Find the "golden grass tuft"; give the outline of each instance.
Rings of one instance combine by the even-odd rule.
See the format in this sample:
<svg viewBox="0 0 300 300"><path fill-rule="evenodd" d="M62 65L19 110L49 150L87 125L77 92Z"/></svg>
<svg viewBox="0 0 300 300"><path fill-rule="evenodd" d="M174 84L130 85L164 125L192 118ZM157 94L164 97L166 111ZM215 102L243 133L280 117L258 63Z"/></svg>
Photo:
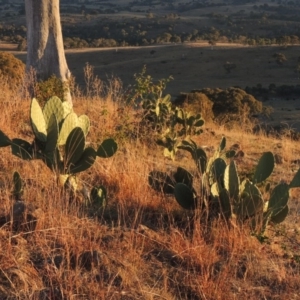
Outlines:
<svg viewBox="0 0 300 300"><path fill-rule="evenodd" d="M0 229L0 299L143 299L147 300L162 299L170 300L187 299L299 299L300 288L299 277L300 273L299 208L297 201L300 191L294 190L291 194L291 211L286 223L266 231L270 239L261 244L247 229L227 225L220 217L211 222L201 222L189 212L183 211L170 196L165 196L155 192L148 187L148 173L155 168L169 170L178 165L192 168L189 155L179 152L179 161L175 164L163 158L162 151L150 138L146 138L134 127L138 122L136 111L124 108L118 98L121 94L119 83L111 83L102 99L98 94L91 101L82 94L74 99L74 108L77 113L87 113L92 125L88 140L98 145L105 137L113 136L118 140L120 148L116 155L109 159L98 159L93 167L86 172L79 175L79 179L89 187L102 184L107 187L109 197L108 205L104 210L94 211L83 208L79 202L72 202L66 193L58 186L51 171L39 161L25 162L12 156L9 148L1 148L0 165L0 218L11 213L12 173L17 169L26 182L24 199L28 207L27 214L34 218L33 225L15 227L8 223L2 223ZM227 137L229 147L237 143L246 156L236 162L240 171L249 172L262 152L270 150L283 157L283 163L277 165L272 181L289 180L299 166L291 163L300 156L298 143L284 137L278 139L261 134L253 135L246 130L238 129L227 130L214 124L208 123L205 132L196 139L200 145L216 148L223 134ZM11 138L20 137L30 141L32 137L29 120L29 110L30 100L19 93L5 88L0 96L1 109L0 129Z"/></svg>

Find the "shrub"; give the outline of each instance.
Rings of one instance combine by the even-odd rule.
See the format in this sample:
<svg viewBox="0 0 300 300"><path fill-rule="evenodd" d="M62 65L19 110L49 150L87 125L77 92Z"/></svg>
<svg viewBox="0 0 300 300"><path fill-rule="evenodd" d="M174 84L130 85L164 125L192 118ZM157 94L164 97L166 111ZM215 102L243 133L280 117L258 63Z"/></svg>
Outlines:
<svg viewBox="0 0 300 300"><path fill-rule="evenodd" d="M225 90L218 88L213 89L207 88L200 90L196 90L186 94L184 101L183 105L191 105L194 111L200 111L203 116L206 120L214 118L213 119L218 121L222 120L231 121L240 121L243 117L243 122L252 120L252 115L264 114L268 111L264 105L254 97L243 90L239 88L231 87Z"/></svg>
<svg viewBox="0 0 300 300"><path fill-rule="evenodd" d="M194 92L190 93L181 93L181 95L175 99L174 103L177 105L180 105L185 109L189 111L198 112L196 113L201 113L202 117L207 121L214 119L214 116L212 108L213 108L213 103L207 96L207 95L201 92Z"/></svg>
<svg viewBox="0 0 300 300"><path fill-rule="evenodd" d="M282 53L275 53L274 55L273 53L273 57L274 57L276 62L278 63L276 64L282 65L286 60L287 62L287 60L286 56Z"/></svg>
<svg viewBox="0 0 300 300"><path fill-rule="evenodd" d="M25 70L25 66L23 62L10 53L4 52L0 52L0 77L4 78L8 81L11 86L13 86L17 85L21 83L23 79Z"/></svg>
<svg viewBox="0 0 300 300"><path fill-rule="evenodd" d="M230 220L241 226L245 223L249 224L252 231L261 236L264 232L268 223L276 225L284 221L288 214L289 210L288 203L291 189L300 187L300 168L296 173L292 181L288 184L282 181L275 186L269 182L266 181L272 173L275 165L275 159L272 152L264 152L259 160L254 172L249 178L243 178L238 174L237 165L233 159L236 154L234 150L225 151L227 138L223 137L219 146L212 157L208 157L204 149L200 147L192 140L186 140L181 143L180 148L190 153L196 165L198 174L201 174L200 194L196 192L197 186L194 185L194 176L188 171L182 167L178 167L176 172L169 174L156 170L150 172L148 178L150 186L156 191L174 195L176 200L181 207L188 210L194 210L198 208L204 212L209 218L222 216L226 221Z"/></svg>
<svg viewBox="0 0 300 300"><path fill-rule="evenodd" d="M54 75L52 75L48 80L42 81L36 83L34 89L34 95L40 104L43 106L46 102L49 99L53 96L57 97L63 101L65 100L65 93L67 92L68 88L67 83L65 83Z"/></svg>

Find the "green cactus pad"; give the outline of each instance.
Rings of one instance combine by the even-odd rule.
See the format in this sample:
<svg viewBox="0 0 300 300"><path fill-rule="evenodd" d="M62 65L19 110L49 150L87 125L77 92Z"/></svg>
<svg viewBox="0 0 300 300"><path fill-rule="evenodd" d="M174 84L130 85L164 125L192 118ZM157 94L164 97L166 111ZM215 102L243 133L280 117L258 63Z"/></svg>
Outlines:
<svg viewBox="0 0 300 300"><path fill-rule="evenodd" d="M236 155L236 151L234 150L229 150L225 152L225 158L230 159L232 158Z"/></svg>
<svg viewBox="0 0 300 300"><path fill-rule="evenodd" d="M300 169L299 169L292 180L289 186L289 188L299 188L300 186Z"/></svg>
<svg viewBox="0 0 300 300"><path fill-rule="evenodd" d="M24 185L24 181L22 179L20 175L16 170L13 175L13 195L16 200L20 200L20 199L22 196L24 191L23 189Z"/></svg>
<svg viewBox="0 0 300 300"><path fill-rule="evenodd" d="M212 185L210 189L211 195L214 197L219 197L220 193L219 186L217 182L216 182L213 184Z"/></svg>
<svg viewBox="0 0 300 300"><path fill-rule="evenodd" d="M85 171L93 165L96 159L96 151L91 147L87 147L83 152L80 158L76 163L75 165L71 165L69 171L73 174Z"/></svg>
<svg viewBox="0 0 300 300"><path fill-rule="evenodd" d="M180 149L190 152L193 157L194 152L197 150L197 146L195 142L191 140L190 141L186 140L182 140L178 146L178 149Z"/></svg>
<svg viewBox="0 0 300 300"><path fill-rule="evenodd" d="M158 103L155 108L155 113L157 117L159 116L161 109L161 105L162 104Z"/></svg>
<svg viewBox="0 0 300 300"><path fill-rule="evenodd" d="M88 134L90 127L90 121L88 116L86 115L81 115L78 119L78 126L82 128L83 131L85 136Z"/></svg>
<svg viewBox="0 0 300 300"><path fill-rule="evenodd" d="M163 99L162 97L162 102L167 103L165 104L170 104L171 99L171 95L169 94L167 94Z"/></svg>
<svg viewBox="0 0 300 300"><path fill-rule="evenodd" d="M268 206L268 210L272 211L272 215L277 215L281 210L286 207L288 202L289 196L289 185L285 183L279 183L272 191L270 197Z"/></svg>
<svg viewBox="0 0 300 300"><path fill-rule="evenodd" d="M76 114L77 113L72 112L71 113L67 115L67 116L63 121L59 135L58 141L58 145L60 145L61 146L66 144L67 139L71 132L75 127L78 127L78 118Z"/></svg>
<svg viewBox="0 0 300 300"><path fill-rule="evenodd" d="M273 172L275 161L274 156L272 152L265 152L260 159L254 173L253 177L253 181L255 184L260 183L267 179L271 174Z"/></svg>
<svg viewBox="0 0 300 300"><path fill-rule="evenodd" d="M174 192L175 197L178 203L185 209L191 210L195 209L197 204L196 202L196 198L192 189L191 189L186 185L182 183L178 183L175 187Z"/></svg>
<svg viewBox="0 0 300 300"><path fill-rule="evenodd" d="M218 158L214 160L210 168L209 173L209 182L211 186L214 182L218 182L219 186L223 184L224 173L226 168L226 163L222 158Z"/></svg>
<svg viewBox="0 0 300 300"><path fill-rule="evenodd" d="M185 116L184 110L182 109L177 109L176 114L176 116L177 120L176 118L177 123L182 124L184 124Z"/></svg>
<svg viewBox="0 0 300 300"><path fill-rule="evenodd" d="M53 152L56 148L57 147L59 130L57 120L55 115L53 113L49 120L47 131L47 140L45 148L45 153L49 153Z"/></svg>
<svg viewBox="0 0 300 300"><path fill-rule="evenodd" d="M222 137L219 147L219 151L223 151L225 149L226 145L226 138L224 137Z"/></svg>
<svg viewBox="0 0 300 300"><path fill-rule="evenodd" d="M235 203L236 202L239 196L239 190L240 182L236 167L235 162L233 161L231 161L229 165L226 168L224 174L224 185L229 194L230 199L234 199Z"/></svg>
<svg viewBox="0 0 300 300"><path fill-rule="evenodd" d="M46 103L43 109L44 119L45 119L46 127L48 126L49 121L52 114L55 114L59 126L64 117L64 108L62 102L58 97L54 96L55 97L51 97Z"/></svg>
<svg viewBox="0 0 300 300"><path fill-rule="evenodd" d="M155 170L154 170L149 173L148 178L149 185L156 191L158 192L162 192L165 194L173 194L174 192L174 187L175 183L172 179L167 173Z"/></svg>
<svg viewBox="0 0 300 300"><path fill-rule="evenodd" d="M258 188L251 182L247 179L241 183L240 194L241 194L240 201L239 205L237 209L237 217L241 220L243 220L252 216L256 214L259 210L263 211L263 201L262 196Z"/></svg>
<svg viewBox="0 0 300 300"><path fill-rule="evenodd" d="M46 142L47 138L47 128L42 109L41 108L38 102L34 97L31 102L30 114L30 118L32 129L36 138L40 141L42 142Z"/></svg>
<svg viewBox="0 0 300 300"><path fill-rule="evenodd" d="M193 175L185 169L181 167L178 167L176 172L174 174L174 178L177 184L178 183L183 183L187 185L188 187L192 188L193 186Z"/></svg>
<svg viewBox="0 0 300 300"><path fill-rule="evenodd" d="M193 126L194 123L196 119L196 117L192 115L190 116L188 116L186 122L187 125L189 126Z"/></svg>
<svg viewBox="0 0 300 300"><path fill-rule="evenodd" d="M275 215L271 215L271 217L270 221L275 224L278 224L284 221L288 214L289 212L289 208L287 204L282 210Z"/></svg>
<svg viewBox="0 0 300 300"><path fill-rule="evenodd" d="M62 102L64 114L63 112L63 119L66 118L67 115L73 111L73 109L71 105L68 101L63 101L65 102Z"/></svg>
<svg viewBox="0 0 300 300"><path fill-rule="evenodd" d="M16 138L12 140L11 146L12 154L20 158L25 160L29 160L33 159L33 154L31 144L26 141L21 139Z"/></svg>
<svg viewBox="0 0 300 300"><path fill-rule="evenodd" d="M49 152L44 154L43 160L49 169L55 172L64 173L64 168L63 163L60 158L60 153L58 148L56 148L53 152Z"/></svg>
<svg viewBox="0 0 300 300"><path fill-rule="evenodd" d="M206 122L202 119L198 120L194 123L194 126L198 127L202 127L205 123Z"/></svg>
<svg viewBox="0 0 300 300"><path fill-rule="evenodd" d="M96 206L99 207L104 207L107 203L107 194L106 189L102 186L98 186L100 187L93 187L90 193L90 198L91 204Z"/></svg>
<svg viewBox="0 0 300 300"><path fill-rule="evenodd" d="M0 129L0 147L6 147L12 144L10 143L12 142Z"/></svg>
<svg viewBox="0 0 300 300"><path fill-rule="evenodd" d="M118 148L117 143L112 139L107 139L102 142L102 143L98 148L97 152L97 156L104 158L108 158L114 155L116 152Z"/></svg>
<svg viewBox="0 0 300 300"><path fill-rule="evenodd" d="M67 139L65 149L65 166L67 170L73 166L75 166L78 161L81 157L83 153L85 145L85 139L84 134L81 128L77 127L72 130Z"/></svg>

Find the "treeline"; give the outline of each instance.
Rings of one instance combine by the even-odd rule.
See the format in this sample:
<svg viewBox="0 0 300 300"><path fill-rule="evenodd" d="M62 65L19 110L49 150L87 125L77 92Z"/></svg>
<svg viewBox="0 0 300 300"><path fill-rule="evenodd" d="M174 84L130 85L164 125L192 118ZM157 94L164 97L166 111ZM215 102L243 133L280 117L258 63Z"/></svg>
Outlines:
<svg viewBox="0 0 300 300"><path fill-rule="evenodd" d="M100 21L98 24L89 26L85 25L80 26L70 25L63 26L64 45L66 49L73 48L100 47L143 46L164 43L179 43L188 42L207 41L212 45L218 42L240 43L247 45L296 45L300 44L300 38L298 34L286 35L280 35L276 37L263 36L248 34L240 34L226 30L219 30L213 27L194 28L184 32L177 32L174 24L170 24L166 18L165 21L149 20L142 22L141 20L117 22L109 21ZM19 44L19 50L25 50L26 46L26 26L4 25L0 25L0 40Z"/></svg>

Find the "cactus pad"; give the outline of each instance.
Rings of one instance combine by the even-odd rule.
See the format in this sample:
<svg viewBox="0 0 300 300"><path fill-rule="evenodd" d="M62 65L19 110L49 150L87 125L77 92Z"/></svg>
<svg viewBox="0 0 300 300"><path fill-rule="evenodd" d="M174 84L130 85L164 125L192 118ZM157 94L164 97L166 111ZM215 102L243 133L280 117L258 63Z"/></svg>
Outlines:
<svg viewBox="0 0 300 300"><path fill-rule="evenodd" d="M71 174L73 174L85 171L93 165L96 159L96 151L91 147L87 147L83 152L79 160L74 165L70 165L70 169L69 170Z"/></svg>
<svg viewBox="0 0 300 300"><path fill-rule="evenodd" d="M72 130L67 139L65 149L65 166L67 170L71 167L74 166L81 157L83 153L85 145L85 139L84 134L81 128L77 127Z"/></svg>
<svg viewBox="0 0 300 300"><path fill-rule="evenodd" d="M58 97L54 96L55 97L51 97L46 103L43 109L44 118L45 120L46 126L48 126L49 121L52 114L55 114L58 124L60 124L64 117L64 108L62 102Z"/></svg>
<svg viewBox="0 0 300 300"><path fill-rule="evenodd" d="M191 189L186 185L182 183L178 183L175 187L174 194L177 201L184 209L192 210L196 208L197 203L196 202L196 198L192 189Z"/></svg>
<svg viewBox="0 0 300 300"><path fill-rule="evenodd" d="M253 181L255 184L260 183L267 179L271 174L273 172L275 161L274 156L272 152L265 152L260 159L254 173L253 177Z"/></svg>
<svg viewBox="0 0 300 300"><path fill-rule="evenodd" d="M10 145L11 145L11 140L9 139L7 135L5 135L0 129L0 147L6 147Z"/></svg>
<svg viewBox="0 0 300 300"><path fill-rule="evenodd" d="M30 114L30 118L32 129L36 138L40 141L42 142L46 142L47 138L47 128L43 113L41 108L38 102L34 97L31 102Z"/></svg>
<svg viewBox="0 0 300 300"><path fill-rule="evenodd" d="M118 148L117 143L112 139L107 139L102 142L102 143L98 148L97 152L97 156L104 158L108 158L114 155L116 152Z"/></svg>
<svg viewBox="0 0 300 300"><path fill-rule="evenodd" d="M67 115L67 116L63 121L61 129L59 134L58 143L59 146L65 145L68 137L73 129L78 126L78 118L76 114L77 113L72 112L71 113Z"/></svg>

